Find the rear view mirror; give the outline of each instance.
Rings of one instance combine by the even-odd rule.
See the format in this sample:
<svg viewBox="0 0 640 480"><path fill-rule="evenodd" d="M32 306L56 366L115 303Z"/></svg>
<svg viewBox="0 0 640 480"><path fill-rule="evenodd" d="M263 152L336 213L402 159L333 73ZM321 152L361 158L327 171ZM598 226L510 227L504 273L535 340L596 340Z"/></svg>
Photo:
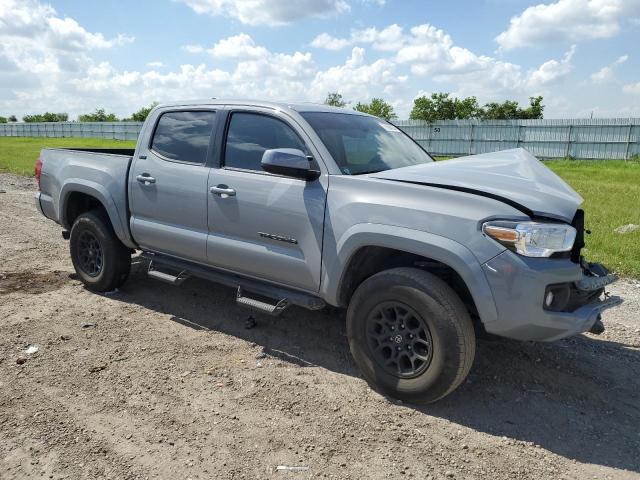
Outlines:
<svg viewBox="0 0 640 480"><path fill-rule="evenodd" d="M262 168L266 171L270 173L308 180L314 180L321 174L316 170L312 170L311 165L311 157L307 157L304 152L298 149L282 148L277 149L271 149L264 152L261 162Z"/></svg>

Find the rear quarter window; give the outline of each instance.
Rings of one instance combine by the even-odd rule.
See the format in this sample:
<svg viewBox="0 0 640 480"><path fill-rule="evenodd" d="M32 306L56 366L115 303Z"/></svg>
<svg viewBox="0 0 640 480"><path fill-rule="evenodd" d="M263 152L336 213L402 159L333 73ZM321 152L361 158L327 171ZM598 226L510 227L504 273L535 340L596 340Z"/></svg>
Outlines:
<svg viewBox="0 0 640 480"><path fill-rule="evenodd" d="M167 159L198 164L205 164L211 136L215 122L215 111L175 111L162 114L155 129L151 143L151 150Z"/></svg>

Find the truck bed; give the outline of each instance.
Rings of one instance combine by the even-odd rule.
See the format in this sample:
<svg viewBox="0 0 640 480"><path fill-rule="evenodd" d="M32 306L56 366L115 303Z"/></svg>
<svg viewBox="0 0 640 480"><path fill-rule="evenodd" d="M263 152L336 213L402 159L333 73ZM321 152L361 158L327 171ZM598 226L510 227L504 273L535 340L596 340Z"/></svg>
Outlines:
<svg viewBox="0 0 640 480"><path fill-rule="evenodd" d="M134 245L129 230L127 201L128 175L134 149L67 148L63 149L51 148L41 150L42 170L40 184L40 191L37 196L37 202L44 215L60 224L66 229L70 229L72 221L66 207L70 196L86 194L99 200L107 211L117 236L127 245Z"/></svg>

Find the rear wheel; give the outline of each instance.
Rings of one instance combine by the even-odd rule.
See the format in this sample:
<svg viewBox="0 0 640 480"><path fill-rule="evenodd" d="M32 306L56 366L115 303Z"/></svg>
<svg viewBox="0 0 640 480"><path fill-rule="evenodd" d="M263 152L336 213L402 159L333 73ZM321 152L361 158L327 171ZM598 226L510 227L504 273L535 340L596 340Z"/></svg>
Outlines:
<svg viewBox="0 0 640 480"><path fill-rule="evenodd" d="M363 282L355 292L350 303L347 316L347 331L351 351L366 380L375 388L385 393L408 402L421 403L433 402L449 394L464 381L472 365L475 353L475 338L473 324L463 303L451 287L430 273L414 268L396 268L376 274Z"/></svg>
<svg viewBox="0 0 640 480"><path fill-rule="evenodd" d="M100 292L110 291L121 286L126 280L129 274L131 262L131 254L129 249L117 238L108 218L104 212L99 210L92 210L77 217L72 227L70 237L70 252L72 261L77 274L88 289Z"/></svg>

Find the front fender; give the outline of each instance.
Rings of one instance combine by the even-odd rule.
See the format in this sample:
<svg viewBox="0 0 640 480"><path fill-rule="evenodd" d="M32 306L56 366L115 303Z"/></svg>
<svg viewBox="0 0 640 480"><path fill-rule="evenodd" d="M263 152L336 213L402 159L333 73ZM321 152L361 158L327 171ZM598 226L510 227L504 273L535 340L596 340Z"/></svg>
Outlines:
<svg viewBox="0 0 640 480"><path fill-rule="evenodd" d="M427 232L389 225L367 223L353 225L335 242L335 252L325 252L322 286L323 296L328 303L337 305L343 276L352 257L360 248L370 246L384 247L419 255L444 263L456 271L465 282L472 296L482 321L485 323L497 320L497 313L492 292L479 262L469 249L454 240ZM326 244L324 248L334 248Z"/></svg>
<svg viewBox="0 0 640 480"><path fill-rule="evenodd" d="M59 207L58 217L62 226L67 229L72 228L67 217L67 201L72 193L77 192L89 195L97 199L104 207L114 229L115 234L123 243L131 248L135 247L130 237L126 224L126 212L120 212L112 196L104 186L94 181L78 178L70 178L64 182L60 191L59 199L58 203Z"/></svg>

